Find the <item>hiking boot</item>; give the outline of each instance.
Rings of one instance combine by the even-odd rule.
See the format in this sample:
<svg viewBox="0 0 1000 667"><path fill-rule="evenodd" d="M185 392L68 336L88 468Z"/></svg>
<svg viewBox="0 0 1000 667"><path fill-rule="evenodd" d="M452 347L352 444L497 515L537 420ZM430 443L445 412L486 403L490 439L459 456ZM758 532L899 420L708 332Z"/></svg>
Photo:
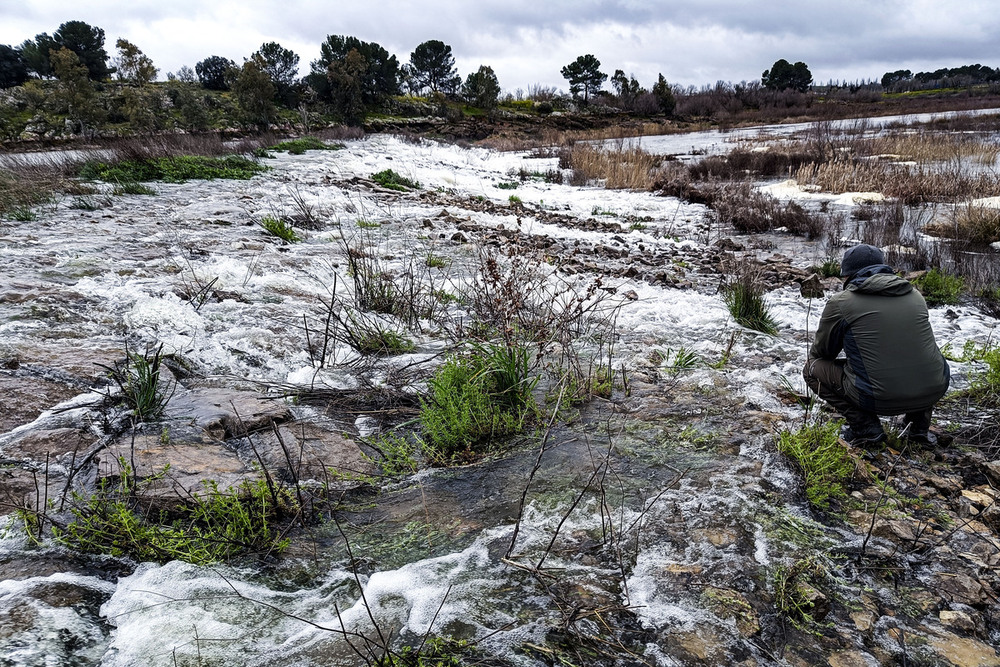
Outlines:
<svg viewBox="0 0 1000 667"><path fill-rule="evenodd" d="M880 424L878 425L867 425L863 427L858 427L844 426L841 431L841 437L846 441L853 446L865 448L885 443L887 441L887 437Z"/></svg>
<svg viewBox="0 0 1000 667"><path fill-rule="evenodd" d="M936 434L929 430L922 433L911 433L905 436L905 440L910 443L923 447L935 447L939 445L939 440Z"/></svg>

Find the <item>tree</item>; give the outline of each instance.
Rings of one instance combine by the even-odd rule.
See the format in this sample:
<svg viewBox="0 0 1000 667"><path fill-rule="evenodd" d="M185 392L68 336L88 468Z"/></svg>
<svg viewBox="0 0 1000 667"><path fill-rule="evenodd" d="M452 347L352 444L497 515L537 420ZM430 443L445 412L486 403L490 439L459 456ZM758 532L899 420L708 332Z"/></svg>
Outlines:
<svg viewBox="0 0 1000 667"><path fill-rule="evenodd" d="M770 69L763 72L761 81L765 88L778 91L789 89L806 92L812 83L812 76L806 64L800 61L792 65L787 60L779 59Z"/></svg>
<svg viewBox="0 0 1000 667"><path fill-rule="evenodd" d="M905 70L901 69L893 72L886 72L881 79L881 86L886 89L889 89L897 83L904 81L907 81L913 78L913 73L909 70Z"/></svg>
<svg viewBox="0 0 1000 667"><path fill-rule="evenodd" d="M428 90L435 92L454 93L461 83L461 79L457 72L451 47L438 40L429 40L417 46L410 56L410 62L406 72L413 83L411 87L416 91Z"/></svg>
<svg viewBox="0 0 1000 667"><path fill-rule="evenodd" d="M28 79L28 70L20 51L8 45L0 44L0 88L7 88L20 85Z"/></svg>
<svg viewBox="0 0 1000 667"><path fill-rule="evenodd" d="M87 134L89 126L95 125L103 119L104 111L97 98L94 86L89 77L90 72L75 53L64 46L57 51L53 50L50 55L51 64L59 83L55 96L55 101L63 106L70 118L78 123L82 134Z"/></svg>
<svg viewBox="0 0 1000 667"><path fill-rule="evenodd" d="M269 42L262 45L253 56L262 64L263 70L268 75L275 90L275 97L288 107L292 108L296 105L298 97L295 93L296 81L298 77L299 55L275 42Z"/></svg>
<svg viewBox="0 0 1000 667"><path fill-rule="evenodd" d="M657 81L652 88L652 93L656 98L660 108L661 112L668 116L672 115L676 107L676 100L671 87L665 79L661 72Z"/></svg>
<svg viewBox="0 0 1000 667"><path fill-rule="evenodd" d="M266 130L276 116L276 112L273 102L275 90L270 77L266 70L266 64L260 56L256 54L244 62L233 82L232 89L240 109L246 121L255 125L262 131Z"/></svg>
<svg viewBox="0 0 1000 667"><path fill-rule="evenodd" d="M52 50L58 50L58 46L51 36L46 33L41 33L32 40L27 40L20 45L19 50L29 71L34 73L40 78L45 78L53 76L53 72L50 60L50 54Z"/></svg>
<svg viewBox="0 0 1000 667"><path fill-rule="evenodd" d="M351 49L343 58L331 62L328 68L328 76L333 94L333 103L342 120L349 125L356 126L361 125L364 118L364 104L363 87L367 64L365 60L357 49Z"/></svg>
<svg viewBox="0 0 1000 667"><path fill-rule="evenodd" d="M135 45L124 39L118 39L116 43L118 55L115 61L117 72L117 76L119 80L139 85L148 84L155 80L158 70L153 64L152 60L147 56Z"/></svg>
<svg viewBox="0 0 1000 667"><path fill-rule="evenodd" d="M360 91L364 105L368 107L379 106L386 98L399 93L399 65L397 59L376 43L363 42L355 37L347 36L328 36L321 46L320 58L311 63L311 74L306 78L308 83L317 93L320 99L332 101L334 96L332 70L335 62L343 61L352 50L356 50L365 64L365 68L360 77Z"/></svg>
<svg viewBox="0 0 1000 667"><path fill-rule="evenodd" d="M561 69L561 75L569 81L571 94L576 98L582 90L584 96L584 101L588 102L590 94L598 92L608 76L600 71L601 62L590 54L586 54L578 57L575 61Z"/></svg>
<svg viewBox="0 0 1000 667"><path fill-rule="evenodd" d="M69 21L62 24L52 37L55 44L54 48L66 48L74 52L88 71L88 75L91 80L98 81L107 79L113 71L107 64L109 57L104 48L105 33L101 28L93 27L83 21Z"/></svg>
<svg viewBox="0 0 1000 667"><path fill-rule="evenodd" d="M626 102L633 99L644 91L634 76L627 78L622 69L617 69L610 79L617 96Z"/></svg>
<svg viewBox="0 0 1000 667"><path fill-rule="evenodd" d="M232 60L219 56L211 56L196 64L195 69L199 80L203 87L209 90L218 90L222 91L230 89L227 80L227 73L231 70L236 68L236 64Z"/></svg>
<svg viewBox="0 0 1000 667"><path fill-rule="evenodd" d="M483 65L474 73L468 75L462 89L462 95L468 103L476 107L487 110L493 110L497 105L500 89L496 75L491 67Z"/></svg>
<svg viewBox="0 0 1000 667"><path fill-rule="evenodd" d="M197 81L196 72L186 65L182 65L177 71L176 76L177 80L183 83L193 83Z"/></svg>

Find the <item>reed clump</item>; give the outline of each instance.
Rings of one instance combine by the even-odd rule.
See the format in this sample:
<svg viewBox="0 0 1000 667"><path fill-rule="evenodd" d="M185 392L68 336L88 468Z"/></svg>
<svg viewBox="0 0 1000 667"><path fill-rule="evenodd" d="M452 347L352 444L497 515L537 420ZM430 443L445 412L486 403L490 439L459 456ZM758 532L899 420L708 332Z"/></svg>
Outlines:
<svg viewBox="0 0 1000 667"><path fill-rule="evenodd" d="M655 156L637 147L632 147L621 144L611 149L584 143L577 143L563 149L560 155L560 167L573 169L572 183L581 185L601 180L607 189L622 189L651 190L656 180L657 170L664 159L660 156Z"/></svg>
<svg viewBox="0 0 1000 667"><path fill-rule="evenodd" d="M990 207L969 204L956 210L952 223L937 223L927 226L926 231L932 234L965 242L975 245L986 245L1000 241L1000 208Z"/></svg>

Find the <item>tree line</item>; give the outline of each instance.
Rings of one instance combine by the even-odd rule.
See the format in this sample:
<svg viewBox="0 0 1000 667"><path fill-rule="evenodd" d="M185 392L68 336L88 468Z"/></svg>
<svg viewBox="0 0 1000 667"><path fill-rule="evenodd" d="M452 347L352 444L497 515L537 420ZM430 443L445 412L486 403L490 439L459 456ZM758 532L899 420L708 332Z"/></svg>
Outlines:
<svg viewBox="0 0 1000 667"><path fill-rule="evenodd" d="M240 63L212 54L195 64L166 74L166 87L151 88L160 71L139 47L125 39L116 40L114 57L106 52L104 30L81 21L67 21L51 34L41 33L17 46L0 45L0 88L22 87L22 104L67 115L80 131L108 122L126 122L139 131L164 129L168 107L183 129L208 129L213 115L231 117L227 104L243 123L265 128L278 120L280 108L306 115L318 107L346 124L360 124L368 112L384 109L401 95L424 96L444 109L448 102L460 102L492 114L500 103L501 87L493 68L484 64L463 79L457 71L451 46L439 40L428 40L416 46L404 64L379 44L344 35L329 35L319 46L319 57L309 63L309 74L299 78L300 56L276 42L267 42ZM732 84L724 82L699 89L670 85L662 74L647 88L619 68L609 77L594 54L583 54L559 70L568 84L570 97L563 100L555 90L536 87L532 96L538 113L552 112L554 102L611 107L640 115L726 116L749 110L807 108L811 103L812 75L806 63L778 60L755 81ZM912 75L907 69L885 74L881 85L886 89L951 81L998 81L1000 71L977 65ZM111 103L96 94L109 82L117 83ZM229 93L221 98L200 94L198 90ZM611 90L603 89L610 78Z"/></svg>

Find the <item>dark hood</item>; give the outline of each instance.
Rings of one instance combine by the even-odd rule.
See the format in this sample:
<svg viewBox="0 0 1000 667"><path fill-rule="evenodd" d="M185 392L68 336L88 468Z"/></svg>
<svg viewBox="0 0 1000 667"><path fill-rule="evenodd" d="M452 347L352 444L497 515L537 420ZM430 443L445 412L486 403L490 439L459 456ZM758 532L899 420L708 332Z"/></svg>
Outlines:
<svg viewBox="0 0 1000 667"><path fill-rule="evenodd" d="M899 296L904 295L912 291L913 287L908 281L896 275L888 265L872 265L863 269L853 276L845 285L845 289L865 294L875 294L887 296Z"/></svg>

